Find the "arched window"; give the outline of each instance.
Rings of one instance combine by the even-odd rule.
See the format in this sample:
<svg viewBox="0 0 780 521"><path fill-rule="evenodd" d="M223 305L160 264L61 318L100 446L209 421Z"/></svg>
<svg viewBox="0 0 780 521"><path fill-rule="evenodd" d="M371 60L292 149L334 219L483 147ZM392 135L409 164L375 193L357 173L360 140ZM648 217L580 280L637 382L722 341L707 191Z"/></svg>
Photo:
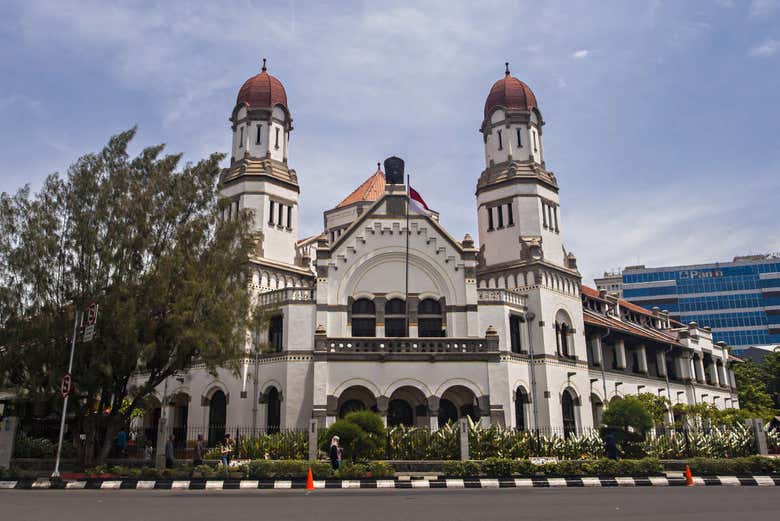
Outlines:
<svg viewBox="0 0 780 521"><path fill-rule="evenodd" d="M269 433L278 432L280 428L281 420L281 402L279 392L275 387L271 387L267 393L267 405L268 409L267 414L267 430Z"/></svg>
<svg viewBox="0 0 780 521"><path fill-rule="evenodd" d="M209 415L208 446L212 447L223 440L226 432L226 408L227 402L225 393L221 390L217 390L212 396L209 401Z"/></svg>
<svg viewBox="0 0 780 521"><path fill-rule="evenodd" d="M408 336L406 324L406 302L398 298L394 298L387 301L385 305L385 316L384 320L385 326L385 337L404 337Z"/></svg>
<svg viewBox="0 0 780 521"><path fill-rule="evenodd" d="M421 337L439 337L444 336L442 324L442 315L441 304L436 300L428 298L421 301L418 306L418 335Z"/></svg>
<svg viewBox="0 0 780 521"><path fill-rule="evenodd" d="M502 131L500 130L497 131L498 145L498 150L502 150L503 148Z"/></svg>
<svg viewBox="0 0 780 521"><path fill-rule="evenodd" d="M574 351L573 346L570 346L571 339L569 338L571 335L571 322L567 313L563 310L559 310L556 316L554 325L556 334L556 347L559 356L570 357L574 357Z"/></svg>
<svg viewBox="0 0 780 521"><path fill-rule="evenodd" d="M526 430L528 427L526 420L527 404L529 403L528 394L523 387L518 387L516 391L515 398L516 429L521 430Z"/></svg>
<svg viewBox="0 0 780 521"><path fill-rule="evenodd" d="M564 435L565 439L576 434L577 427L576 423L575 406L575 400L571 393L571 391L567 389L563 393L561 400Z"/></svg>
<svg viewBox="0 0 780 521"><path fill-rule="evenodd" d="M362 298L356 300L352 305L352 314L351 318L352 328L352 337L376 337L376 323L375 306L373 300Z"/></svg>

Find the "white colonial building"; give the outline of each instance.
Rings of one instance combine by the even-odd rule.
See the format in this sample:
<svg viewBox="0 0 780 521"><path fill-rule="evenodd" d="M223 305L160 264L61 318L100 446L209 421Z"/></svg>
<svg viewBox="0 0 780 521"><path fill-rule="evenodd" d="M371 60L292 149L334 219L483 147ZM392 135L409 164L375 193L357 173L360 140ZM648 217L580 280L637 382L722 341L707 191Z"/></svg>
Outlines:
<svg viewBox="0 0 780 521"><path fill-rule="evenodd" d="M492 86L485 103L481 129L486 169L475 178L478 244L469 235L456 240L438 223L438 216L409 213L401 163L391 158L389 172L377 171L324 216L323 233L298 241L298 195L304 182L289 165L292 116L283 85L264 69L241 87L230 121L233 134L231 165L222 174L223 196L233 201L225 217L251 209L258 241L252 264L251 291L273 317L260 337L272 350L256 357L251 354L258 335L251 335L240 378L223 369L216 378L196 367L168 382L166 398L174 428L203 432L208 425L255 425L272 428L306 428L312 418L328 425L351 409L374 409L390 423L435 427L467 415L484 423L521 428L551 428L574 432L595 425L606 402L629 393L654 392L680 403L706 401L722 408L737 406L726 346L714 345L708 329L674 323L660 311L651 312L582 286L575 256L564 249L564 225L557 177L546 167L543 143L544 119L532 90L508 72Z"/></svg>

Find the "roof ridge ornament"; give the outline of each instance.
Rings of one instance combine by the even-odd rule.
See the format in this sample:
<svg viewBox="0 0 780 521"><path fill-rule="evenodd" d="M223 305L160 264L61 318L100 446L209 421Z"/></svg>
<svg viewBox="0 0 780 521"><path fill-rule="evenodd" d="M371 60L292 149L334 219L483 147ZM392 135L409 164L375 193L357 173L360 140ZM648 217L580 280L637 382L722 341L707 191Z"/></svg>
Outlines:
<svg viewBox="0 0 780 521"><path fill-rule="evenodd" d="M505 62L505 76L509 76L510 75L509 62Z"/></svg>
<svg viewBox="0 0 780 521"><path fill-rule="evenodd" d="M261 72L266 72L267 70L266 62L266 58L263 58L262 61L262 65Z"/></svg>

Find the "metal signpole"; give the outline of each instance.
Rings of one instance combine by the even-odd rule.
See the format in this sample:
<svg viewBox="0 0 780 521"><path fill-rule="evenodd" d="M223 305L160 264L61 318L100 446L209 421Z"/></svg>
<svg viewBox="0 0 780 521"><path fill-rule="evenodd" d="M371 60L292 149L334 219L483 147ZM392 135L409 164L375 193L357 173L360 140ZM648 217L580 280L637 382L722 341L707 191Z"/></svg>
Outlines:
<svg viewBox="0 0 780 521"><path fill-rule="evenodd" d="M51 476L53 478L59 478L60 474L59 469L61 456L61 452L64 434L64 430L67 413L69 390L67 390L64 399L59 435L58 447L56 457L55 468ZM80 320L82 316L82 312L77 309L74 324L68 368L67 374L70 375L72 369L78 326ZM62 391L66 391L66 389L61 389Z"/></svg>

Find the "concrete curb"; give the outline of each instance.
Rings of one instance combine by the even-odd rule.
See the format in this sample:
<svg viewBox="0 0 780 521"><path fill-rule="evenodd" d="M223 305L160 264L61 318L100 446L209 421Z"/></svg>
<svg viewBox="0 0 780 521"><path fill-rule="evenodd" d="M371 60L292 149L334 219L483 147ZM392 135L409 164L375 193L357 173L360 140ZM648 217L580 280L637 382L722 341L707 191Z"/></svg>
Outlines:
<svg viewBox="0 0 780 521"><path fill-rule="evenodd" d="M658 486L685 486L685 478L654 476L650 477L579 477L555 478L461 478L400 480L396 479L314 480L315 489L367 489L386 488L390 489L493 488L546 488L569 487L635 487ZM260 480L240 479L212 480L195 478L187 480L145 480L120 478L116 479L94 479L63 481L56 481L45 479L0 481L0 489L33 490L55 489L64 490L224 490L249 489L305 489L306 479L278 480ZM758 475L742 476L694 476L694 486L780 486L780 476Z"/></svg>

